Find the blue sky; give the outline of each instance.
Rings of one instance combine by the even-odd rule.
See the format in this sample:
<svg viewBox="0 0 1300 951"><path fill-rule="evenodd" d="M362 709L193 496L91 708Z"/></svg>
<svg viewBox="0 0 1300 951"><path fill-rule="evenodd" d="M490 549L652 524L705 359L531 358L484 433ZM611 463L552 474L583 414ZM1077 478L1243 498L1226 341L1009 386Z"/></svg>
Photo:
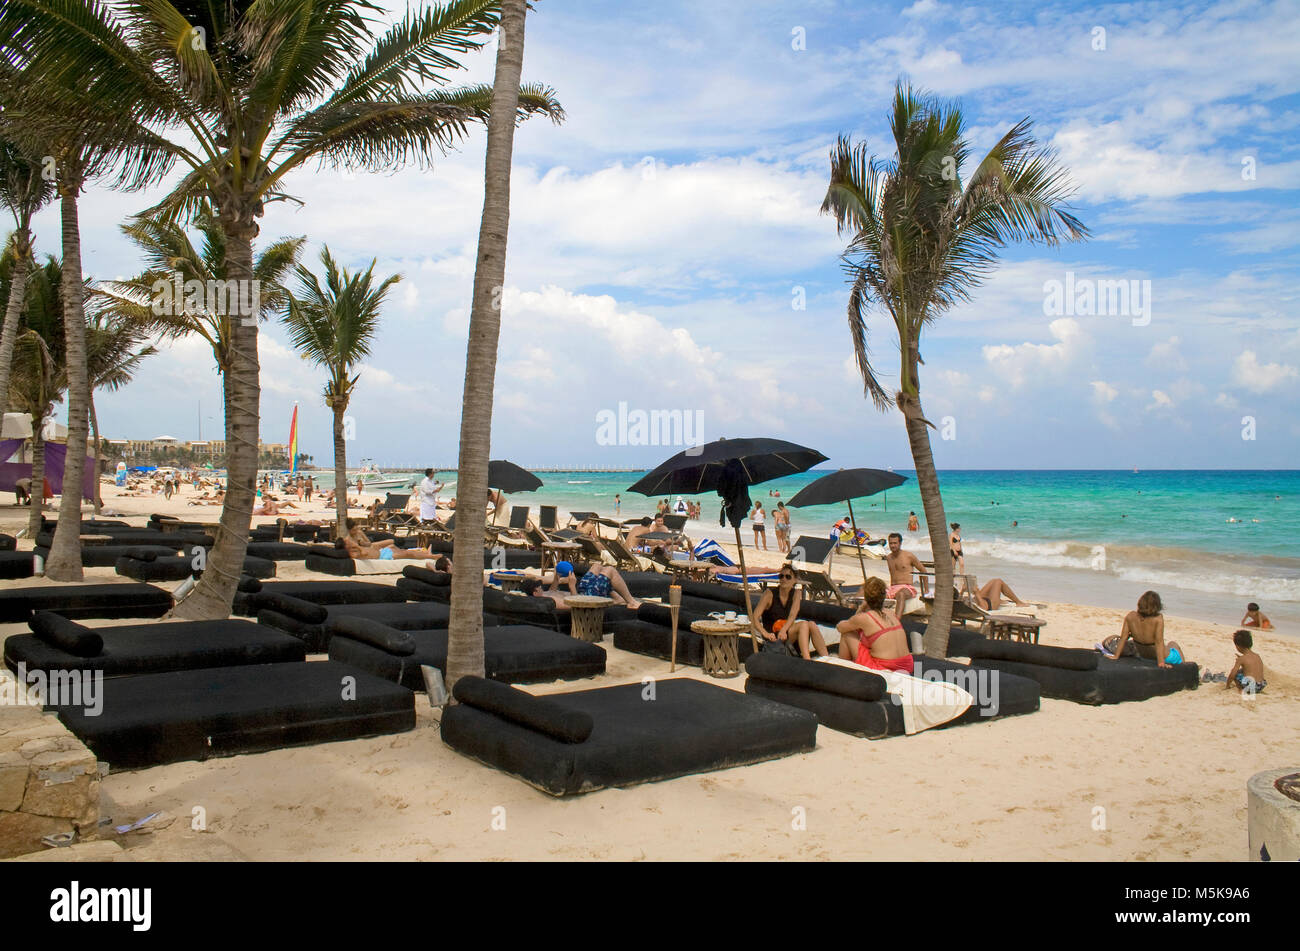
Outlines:
<svg viewBox="0 0 1300 951"><path fill-rule="evenodd" d="M947 314L923 338L922 398L928 416L954 438L933 437L939 468L1295 468L1300 440L1299 202L1300 10L1293 2L1084 5L817 2L541 3L528 19L524 78L554 86L569 115L561 127L533 119L517 133L510 240L492 443L494 455L533 465L653 466L675 448L599 445L596 418L603 409L681 410L701 414L704 436L777 435L821 449L835 465L912 466L899 414L874 411L852 366L834 222L819 213L833 140L844 132L889 156L886 111L898 76L963 105L976 154L1025 115L1060 156L1079 188L1073 204L1094 235L1082 245L1015 247L973 301ZM301 171L288 184L304 206L274 205L262 222L262 236L307 235L312 266L323 242L348 265L402 272L354 402L350 462L447 465L456 459L467 321L482 193L483 132L479 131L431 170ZM220 431L218 382L200 342L179 342L149 362L132 386L99 402L100 421L108 436L210 438ZM331 425L319 394L325 377L294 356L280 327L262 333L263 439L284 441L294 400L301 402L302 448L328 463ZM136 272L141 263L115 227L155 196L90 189L81 202L86 273L103 279ZM1045 314L1045 286L1080 281L1150 282L1150 316ZM897 378L897 353L887 321L871 320L874 358L888 385ZM35 224L39 251L57 251L57 210L46 210ZM492 47L467 62L466 81L490 80Z"/></svg>

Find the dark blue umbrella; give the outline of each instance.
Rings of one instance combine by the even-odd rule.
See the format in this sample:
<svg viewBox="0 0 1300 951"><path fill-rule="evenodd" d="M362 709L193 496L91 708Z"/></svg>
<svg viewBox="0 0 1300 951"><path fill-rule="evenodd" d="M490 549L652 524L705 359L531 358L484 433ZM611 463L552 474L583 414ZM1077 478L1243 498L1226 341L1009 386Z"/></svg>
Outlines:
<svg viewBox="0 0 1300 951"><path fill-rule="evenodd" d="M865 588L866 574L860 546L856 543L857 528L852 506L852 499L866 497L902 484L907 478L885 470L866 468L855 468L838 470L820 478L801 489L787 504L793 507L802 507L815 505L847 503L854 534L854 543L857 550Z"/></svg>

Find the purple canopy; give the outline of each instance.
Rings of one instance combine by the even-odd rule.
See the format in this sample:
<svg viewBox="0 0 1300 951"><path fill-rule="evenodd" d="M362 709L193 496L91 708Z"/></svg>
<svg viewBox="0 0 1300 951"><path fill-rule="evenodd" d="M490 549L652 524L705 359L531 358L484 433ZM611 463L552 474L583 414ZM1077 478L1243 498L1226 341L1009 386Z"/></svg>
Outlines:
<svg viewBox="0 0 1300 951"><path fill-rule="evenodd" d="M55 443L45 443L45 476L55 494L62 494L64 468L67 450L66 445ZM18 480L32 477L31 463L0 462L0 491L14 491ZM94 460L87 457L83 471L83 499L93 500L94 473ZM0 459L8 459L18 451L26 440L20 439L0 440ZM33 493L40 491L40 487L33 486Z"/></svg>

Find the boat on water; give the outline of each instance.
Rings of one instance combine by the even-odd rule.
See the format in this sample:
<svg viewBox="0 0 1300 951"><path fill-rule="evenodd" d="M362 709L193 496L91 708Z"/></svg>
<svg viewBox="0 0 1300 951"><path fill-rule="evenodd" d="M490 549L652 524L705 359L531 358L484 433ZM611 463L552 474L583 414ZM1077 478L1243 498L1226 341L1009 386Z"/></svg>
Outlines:
<svg viewBox="0 0 1300 951"><path fill-rule="evenodd" d="M353 478L362 478L364 489L371 491L407 489L414 485L414 481L409 477L389 477L382 473L372 460L362 459L362 468L353 473Z"/></svg>

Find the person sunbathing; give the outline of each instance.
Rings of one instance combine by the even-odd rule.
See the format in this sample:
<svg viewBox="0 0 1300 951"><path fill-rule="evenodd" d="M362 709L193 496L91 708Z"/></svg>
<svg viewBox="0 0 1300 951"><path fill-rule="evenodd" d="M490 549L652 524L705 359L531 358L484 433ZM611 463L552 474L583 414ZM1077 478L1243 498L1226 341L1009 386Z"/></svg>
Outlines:
<svg viewBox="0 0 1300 951"><path fill-rule="evenodd" d="M802 591L794 586L795 575L791 565L787 564L780 569L778 587L765 589L755 609L754 615L759 632L764 637L763 650L773 649L811 660L810 641L820 658L828 655L827 647L819 629L812 621L797 619L802 603Z"/></svg>
<svg viewBox="0 0 1300 951"><path fill-rule="evenodd" d="M348 534L344 537L344 547L350 557L355 560L433 559L434 553L426 549L404 549L397 547L394 540L372 541L356 521L348 518L347 523Z"/></svg>
<svg viewBox="0 0 1300 951"><path fill-rule="evenodd" d="M909 649L906 633L897 618L884 608L886 585L879 577L870 577L864 585L864 605L861 611L836 625L840 635L839 656L871 669L913 674L914 661Z"/></svg>
<svg viewBox="0 0 1300 951"><path fill-rule="evenodd" d="M670 534L661 514L655 516L653 520L643 519L641 524L632 528L628 533L625 542L628 548L634 551L647 548L649 543L641 540L644 535L655 533ZM671 559L674 549L675 539L663 539L660 544L666 556Z"/></svg>
<svg viewBox="0 0 1300 951"><path fill-rule="evenodd" d="M1019 599L1008 585L1001 578L994 578L985 584L976 592L972 596L973 602L979 607L987 611L992 611L997 609L1002 605L1004 598L1018 606L1023 606L1028 603Z"/></svg>
<svg viewBox="0 0 1300 951"><path fill-rule="evenodd" d="M529 596L548 597L555 601L557 610L568 610L568 606L563 603L565 598L575 595L611 598L633 610L640 606L640 602L633 598L624 581L615 569L607 566L591 565L581 579L576 579L572 564L562 560L551 575L549 585L544 588L545 580L527 579L521 584L520 591ZM561 585L567 587L567 591L561 590Z"/></svg>
<svg viewBox="0 0 1300 951"><path fill-rule="evenodd" d="M1185 656L1177 642L1164 643L1164 630L1163 605L1159 594L1153 591L1147 591L1139 598L1136 611L1129 612L1123 620L1120 634L1113 648L1108 643L1102 655L1114 661L1124 654L1127 641L1131 638L1137 656L1150 660L1156 660L1159 667L1164 668L1183 662Z"/></svg>

